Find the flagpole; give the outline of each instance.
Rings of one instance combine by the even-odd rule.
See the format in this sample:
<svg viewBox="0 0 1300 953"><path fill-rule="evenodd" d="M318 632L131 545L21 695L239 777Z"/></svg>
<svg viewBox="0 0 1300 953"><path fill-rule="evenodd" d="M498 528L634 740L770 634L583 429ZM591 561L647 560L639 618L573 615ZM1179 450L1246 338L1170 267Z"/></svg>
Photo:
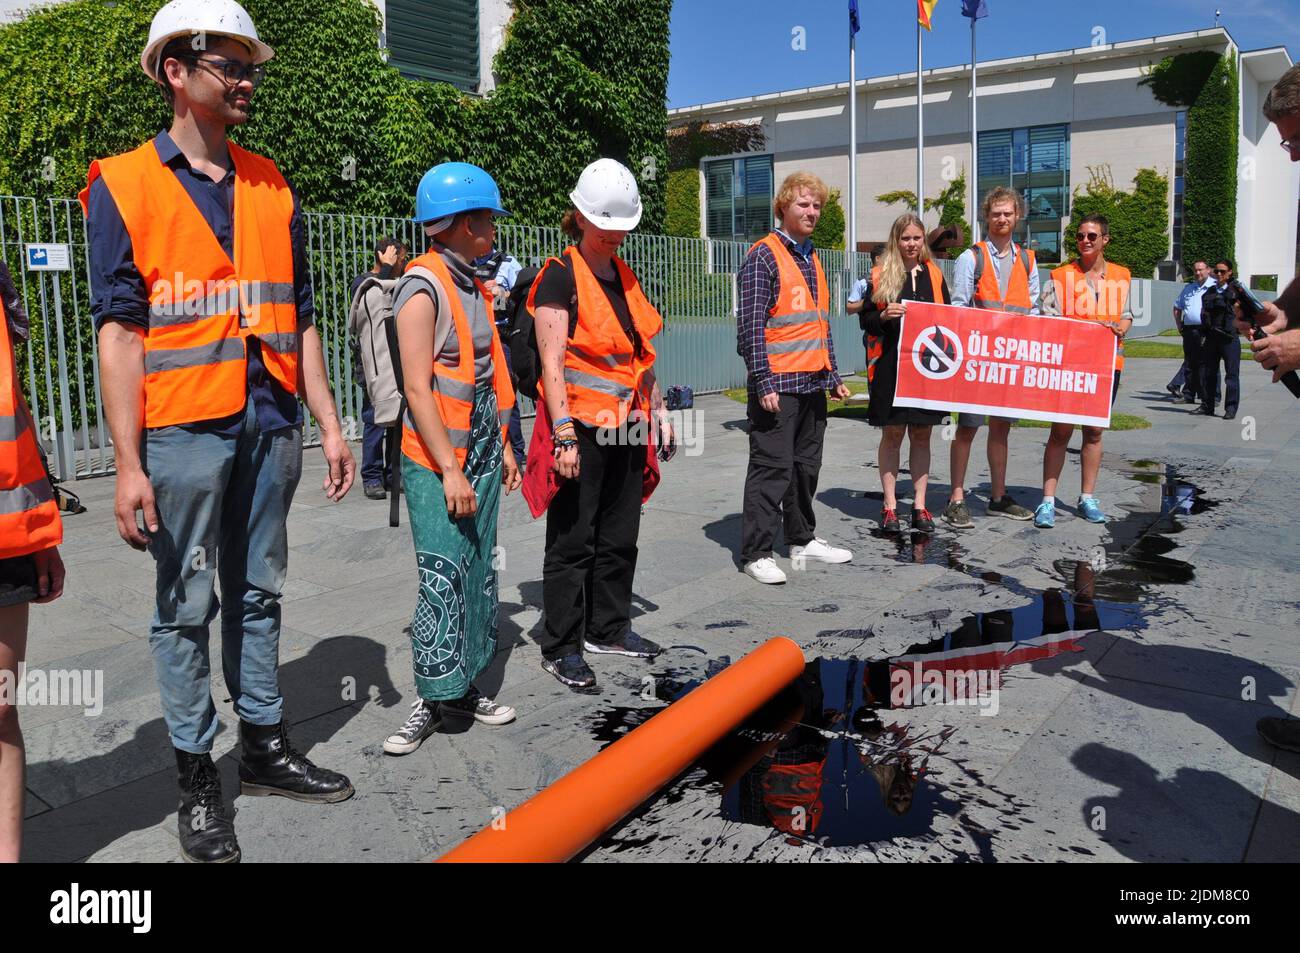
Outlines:
<svg viewBox="0 0 1300 953"><path fill-rule="evenodd" d="M972 151L970 197L971 231L970 241L973 243L979 241L980 223L976 206L978 199L978 150L977 127L977 79L976 30L977 18L971 17L971 141Z"/></svg>
<svg viewBox="0 0 1300 953"><path fill-rule="evenodd" d="M923 163L923 91L922 68L922 29L920 20L918 15L917 22L917 118L918 125L917 146L917 215L923 222L924 218Z"/></svg>
<svg viewBox="0 0 1300 953"><path fill-rule="evenodd" d="M856 144L857 134L856 111L855 35L851 28L850 33L849 62L850 68L849 101L848 105L850 121L849 166L848 187L849 191L848 212L848 244L850 283L857 281L857 193Z"/></svg>

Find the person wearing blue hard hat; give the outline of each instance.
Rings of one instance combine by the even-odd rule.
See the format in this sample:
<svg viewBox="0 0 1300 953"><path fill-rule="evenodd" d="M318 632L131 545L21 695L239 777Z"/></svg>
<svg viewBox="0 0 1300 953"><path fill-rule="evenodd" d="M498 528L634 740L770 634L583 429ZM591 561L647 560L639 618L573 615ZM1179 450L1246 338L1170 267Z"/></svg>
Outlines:
<svg viewBox="0 0 1300 953"><path fill-rule="evenodd" d="M519 469L506 433L515 397L494 320L491 293L476 276L472 262L492 249L495 235L494 215L505 215L497 185L487 172L471 164L455 162L433 166L421 179L415 197L415 217L431 240L429 250L411 262L392 292L406 409L402 429L402 470L420 581L411 632L416 698L406 722L383 742L386 753L409 754L437 729L445 714L497 725L514 720L515 710L478 693L473 683L496 656L498 586L495 556L498 510L503 483L507 494L520 485Z"/></svg>

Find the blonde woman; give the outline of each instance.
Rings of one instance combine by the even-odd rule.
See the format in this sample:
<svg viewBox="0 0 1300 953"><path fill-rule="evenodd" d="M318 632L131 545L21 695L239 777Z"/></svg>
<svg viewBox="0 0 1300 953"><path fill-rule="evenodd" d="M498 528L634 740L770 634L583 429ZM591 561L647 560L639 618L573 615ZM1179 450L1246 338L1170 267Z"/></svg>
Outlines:
<svg viewBox="0 0 1300 953"><path fill-rule="evenodd" d="M930 463L930 428L942 420L942 412L894 406L898 341L904 300L951 304L949 289L926 244L924 227L916 215L908 213L894 221L885 251L873 267L860 315L861 329L881 343L880 359L875 362L869 386L869 423L884 430L879 447L879 468L884 498L881 528L887 532L899 532L896 489L903 436L909 437L909 461L914 497L910 521L912 530L924 533L933 532L934 520L925 505Z"/></svg>

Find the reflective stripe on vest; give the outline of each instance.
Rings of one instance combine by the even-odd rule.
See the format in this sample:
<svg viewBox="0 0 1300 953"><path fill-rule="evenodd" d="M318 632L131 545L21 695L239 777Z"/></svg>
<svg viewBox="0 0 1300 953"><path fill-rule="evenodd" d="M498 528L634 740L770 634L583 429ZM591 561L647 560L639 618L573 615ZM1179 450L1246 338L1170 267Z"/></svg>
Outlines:
<svg viewBox="0 0 1300 953"><path fill-rule="evenodd" d="M429 251L408 264L407 271L419 266L429 271L449 304L458 346L457 365L451 368L434 357L430 386L440 418L446 430L458 464L463 468L467 459L472 435L473 412L476 388L473 331L450 270L437 251ZM498 406L498 421L503 442L508 441L507 428L515 400L503 351L494 322L492 326L491 354L493 369L493 384ZM403 420L402 453L417 464L435 472L443 472L421 434L408 407ZM475 284L486 300L489 315L492 309L492 294L475 278Z"/></svg>
<svg viewBox="0 0 1300 953"><path fill-rule="evenodd" d="M750 254L760 245L765 245L772 254L778 269L778 294L765 325L764 334L770 370L776 374L781 374L827 370L831 367L828 342L830 331L828 319L829 293L824 271L814 251L812 259L817 280L817 290L814 294L793 256L774 232L750 247Z"/></svg>
<svg viewBox="0 0 1300 953"><path fill-rule="evenodd" d="M1034 303L1030 298L1029 277L1036 266L1034 253L1013 243L1011 253L1013 260L1005 300L1002 295L988 242L982 241L974 246L975 259L974 286L971 307L1025 314L1031 313ZM1018 261L1020 268L1013 267Z"/></svg>
<svg viewBox="0 0 1300 953"><path fill-rule="evenodd" d="M576 247L571 245L564 253L573 276L577 297L577 320L565 350L564 376L569 416L591 427L612 428L622 426L636 401L648 409L650 396L647 386L656 355L651 339L662 330L662 317L648 301L631 269L616 255L612 260L622 288L632 322L641 342L642 354L638 357L605 291ZM558 259L549 259L534 282L526 306L535 314L537 292L547 267L565 267Z"/></svg>
<svg viewBox="0 0 1300 953"><path fill-rule="evenodd" d="M1100 293L1088 285L1086 276L1076 261L1055 269L1050 273L1057 302L1062 316L1081 320L1118 321L1123 319L1131 287L1131 273L1128 269L1110 262L1105 262ZM1118 371L1124 368L1123 339L1117 339L1114 369Z"/></svg>
<svg viewBox="0 0 1300 953"><path fill-rule="evenodd" d="M869 384L874 378L876 365L883 354L883 343L880 337L873 335L868 335L866 345L868 363L867 368L867 377ZM943 303L943 273L932 259L926 262L931 285L932 302ZM873 265L871 272L871 287L873 291L879 287L880 275L880 265Z"/></svg>
<svg viewBox="0 0 1300 953"><path fill-rule="evenodd" d="M0 302L0 559L20 557L56 546L62 541L62 523L35 434L21 403L15 355L10 336L8 320Z"/></svg>
<svg viewBox="0 0 1300 953"><path fill-rule="evenodd" d="M247 398L246 337L260 337L266 370L286 393L297 394L298 328L290 222L293 212L293 194L272 161L227 143L234 170L233 259L226 252L172 170L160 161L153 140L132 151L92 163L80 201L87 210L90 185L101 177L122 217L149 300L149 326L145 336L144 425L148 428L187 424L229 416L244 407Z"/></svg>

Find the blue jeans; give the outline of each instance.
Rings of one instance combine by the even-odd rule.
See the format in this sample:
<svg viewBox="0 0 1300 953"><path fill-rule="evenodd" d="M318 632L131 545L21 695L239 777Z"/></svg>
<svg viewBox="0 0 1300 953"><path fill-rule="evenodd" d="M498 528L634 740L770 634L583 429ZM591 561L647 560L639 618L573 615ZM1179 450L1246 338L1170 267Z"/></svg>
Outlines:
<svg viewBox="0 0 1300 953"><path fill-rule="evenodd" d="M256 725L275 725L281 720L282 701L278 683L278 646L281 618L279 601L287 573L287 515L301 473L302 433L299 426L262 434L250 400L240 433L230 436L169 426L147 431L142 446L143 463L153 487L160 526L148 548L157 565L156 606L150 637L164 715L174 747L192 753L209 753L218 725L210 692L209 624L221 614L223 674L238 717ZM218 578L221 584L221 601L213 590Z"/></svg>
<svg viewBox="0 0 1300 953"><path fill-rule="evenodd" d="M374 411L366 392L363 388L362 420L363 424L363 447L361 475L363 485L382 484L386 489L390 482L390 474L386 464L384 451L387 428L376 426L374 422ZM390 434L386 439L394 439Z"/></svg>
<svg viewBox="0 0 1300 953"><path fill-rule="evenodd" d="M516 392L516 400L511 412L508 428L508 436L518 466L522 469L526 463L527 449L522 435L521 416L519 404L519 396ZM503 340L502 345L507 368L510 366L510 352Z"/></svg>

